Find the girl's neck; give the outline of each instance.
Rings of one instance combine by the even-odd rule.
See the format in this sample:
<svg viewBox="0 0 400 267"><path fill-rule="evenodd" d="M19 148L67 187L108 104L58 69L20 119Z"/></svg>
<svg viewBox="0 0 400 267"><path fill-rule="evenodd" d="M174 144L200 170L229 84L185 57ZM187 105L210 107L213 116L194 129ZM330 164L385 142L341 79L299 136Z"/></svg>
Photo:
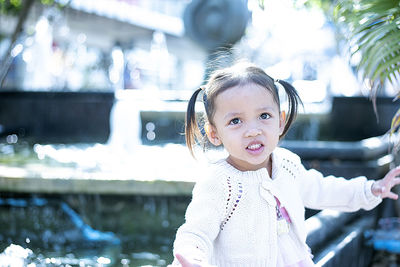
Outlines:
<svg viewBox="0 0 400 267"><path fill-rule="evenodd" d="M266 168L270 177L272 177L272 156L270 156L269 159L259 166L254 166L254 168L245 168L236 163L231 157L228 157L226 160L230 165L239 170L244 172L247 171L255 171L262 168Z"/></svg>

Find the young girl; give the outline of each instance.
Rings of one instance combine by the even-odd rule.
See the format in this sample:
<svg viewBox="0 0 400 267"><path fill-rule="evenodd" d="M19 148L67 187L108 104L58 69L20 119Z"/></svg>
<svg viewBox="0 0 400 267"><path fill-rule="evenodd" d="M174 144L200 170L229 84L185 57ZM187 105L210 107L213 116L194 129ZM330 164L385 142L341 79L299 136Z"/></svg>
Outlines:
<svg viewBox="0 0 400 267"><path fill-rule="evenodd" d="M205 87L195 91L188 104L186 123L186 142L192 155L196 141L202 138L202 131L214 146L222 146L229 154L227 158L211 164L208 175L196 183L193 192L193 197L185 216L186 222L178 229L174 246L175 259L171 266L241 266L314 266L306 241L306 233L304 212L306 207L314 209L334 209L344 211L355 211L361 208L368 210L374 208L385 198L397 199L397 195L391 192L392 187L400 183L400 167L390 171L383 179L375 181L360 177L348 180L331 176L325 177L315 170L306 170L297 155L278 146L279 141L287 132L297 113L297 109L301 101L295 89L287 82L280 80L275 81L261 69L248 63L240 63L235 66L217 71L211 76ZM199 129L195 111L195 104L198 94L202 94L206 114L204 129ZM281 110L278 91L278 87L283 87L288 97L288 116Z"/></svg>

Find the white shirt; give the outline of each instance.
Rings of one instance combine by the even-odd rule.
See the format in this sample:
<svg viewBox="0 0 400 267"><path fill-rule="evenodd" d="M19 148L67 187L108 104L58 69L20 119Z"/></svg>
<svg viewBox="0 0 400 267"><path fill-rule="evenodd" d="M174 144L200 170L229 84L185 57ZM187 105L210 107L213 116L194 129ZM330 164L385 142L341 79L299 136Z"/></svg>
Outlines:
<svg viewBox="0 0 400 267"><path fill-rule="evenodd" d="M315 170L306 170L297 155L283 148L276 148L272 154L272 180L265 167L255 171L239 171L224 160L212 164L209 173L204 179L197 182L193 190L193 198L187 209L185 217L186 221L178 230L174 244L174 254L179 253L190 260L197 260L221 267L227 266L234 267L273 266L277 266L278 245L277 224L275 208L276 204L274 196L278 198L287 211L291 219L293 230L304 250L309 250L306 244L305 207L316 209L334 209L342 211L355 211L361 208L368 210L373 208L380 203L381 199L373 195L370 188L372 181L367 181L366 177L359 177L348 180L331 176L325 177L319 172ZM180 265L175 258L173 265Z"/></svg>

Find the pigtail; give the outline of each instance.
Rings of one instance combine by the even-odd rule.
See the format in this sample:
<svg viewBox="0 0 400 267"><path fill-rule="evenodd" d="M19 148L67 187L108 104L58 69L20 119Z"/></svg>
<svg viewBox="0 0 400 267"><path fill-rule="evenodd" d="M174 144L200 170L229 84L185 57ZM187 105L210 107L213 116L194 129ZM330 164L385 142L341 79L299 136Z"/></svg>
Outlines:
<svg viewBox="0 0 400 267"><path fill-rule="evenodd" d="M202 90L202 88L198 88L193 94L190 99L188 105L186 114L185 125L185 138L187 146L189 150L193 157L194 157L194 153L193 148L197 138L201 135L198 125L196 117L195 106L198 95Z"/></svg>
<svg viewBox="0 0 400 267"><path fill-rule="evenodd" d="M301 99L298 94L296 89L289 83L285 81L281 80L276 80L276 82L281 84L285 90L286 93L288 97L288 114L287 114L285 126L283 132L280 137L281 139L287 133L291 125L295 120L297 116L298 110L298 106L301 105L303 106Z"/></svg>

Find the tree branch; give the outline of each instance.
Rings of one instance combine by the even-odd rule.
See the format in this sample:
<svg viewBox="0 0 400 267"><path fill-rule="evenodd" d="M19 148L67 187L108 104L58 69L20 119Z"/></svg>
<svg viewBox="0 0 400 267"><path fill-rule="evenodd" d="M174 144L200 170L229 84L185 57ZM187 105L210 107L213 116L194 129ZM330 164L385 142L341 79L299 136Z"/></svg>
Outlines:
<svg viewBox="0 0 400 267"><path fill-rule="evenodd" d="M11 37L11 41L7 50L3 58L0 62L3 62L0 66L0 88L2 88L12 62L13 58L11 54L12 50L14 47L23 30L23 26L25 22L34 1L35 0L25 0L22 4L22 8L19 15L18 20L18 22L13 33Z"/></svg>

